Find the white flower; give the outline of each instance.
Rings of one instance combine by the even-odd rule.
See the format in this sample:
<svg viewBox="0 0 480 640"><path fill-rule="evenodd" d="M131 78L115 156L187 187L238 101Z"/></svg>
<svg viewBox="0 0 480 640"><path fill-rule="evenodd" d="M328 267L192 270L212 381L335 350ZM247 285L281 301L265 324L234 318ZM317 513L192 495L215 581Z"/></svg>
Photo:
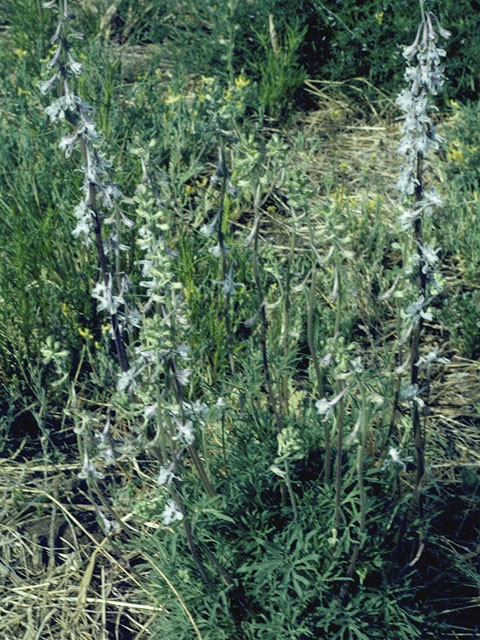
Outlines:
<svg viewBox="0 0 480 640"><path fill-rule="evenodd" d="M321 419L325 421L329 419L333 413L333 410L335 406L345 394L347 390L347 386L335 397L329 401L325 398L321 399L315 402L319 415L323 418Z"/></svg>
<svg viewBox="0 0 480 640"><path fill-rule="evenodd" d="M215 216L211 222L202 226L200 229L200 233L206 237L210 237L215 232L220 214L220 212L215 215Z"/></svg>
<svg viewBox="0 0 480 640"><path fill-rule="evenodd" d="M405 316L410 317L414 324L418 322L420 317L427 321L432 321L432 314L424 310L427 304L428 304L423 295L420 295L415 302L408 306L405 312Z"/></svg>
<svg viewBox="0 0 480 640"><path fill-rule="evenodd" d="M180 521L183 519L183 515L175 503L173 499L168 499L165 507L161 515L162 522L166 525L170 525L172 523L176 521Z"/></svg>
<svg viewBox="0 0 480 640"><path fill-rule="evenodd" d="M436 189L433 188L424 194L424 198L422 202L428 207L440 207L444 205Z"/></svg>
<svg viewBox="0 0 480 640"><path fill-rule="evenodd" d="M197 422L201 424L205 424L205 420L209 410L207 405L204 402L196 401L192 403L183 402L183 409L186 416Z"/></svg>
<svg viewBox="0 0 480 640"><path fill-rule="evenodd" d="M157 483L161 486L165 486L169 487L174 479L178 479L173 472L173 463L167 467L162 467L157 478Z"/></svg>
<svg viewBox="0 0 480 640"><path fill-rule="evenodd" d="M79 75L81 73L83 65L80 63L74 60L73 56L72 56L70 51L67 52L68 60L68 65L70 69L75 75Z"/></svg>
<svg viewBox="0 0 480 640"><path fill-rule="evenodd" d="M45 95L45 94L49 92L56 80L59 76L60 72L58 70L49 80L45 81L39 83L39 86L41 93Z"/></svg>
<svg viewBox="0 0 480 640"><path fill-rule="evenodd" d="M428 244L419 245L420 254L414 254L413 258L416 263L421 263L421 269L424 274L431 273L436 263L438 262L439 258L437 254L441 251L440 247L435 250Z"/></svg>
<svg viewBox="0 0 480 640"><path fill-rule="evenodd" d="M403 471L406 471L406 462L411 462L413 458L409 457L402 458L399 451L395 447L391 446L389 449L388 454L390 456L390 460L386 459L383 464L382 469L386 468L392 463L394 463L401 467Z"/></svg>
<svg viewBox="0 0 480 640"><path fill-rule="evenodd" d="M158 407L158 402L153 404L145 407L144 410L144 417L145 421L147 421L156 414Z"/></svg>
<svg viewBox="0 0 480 640"><path fill-rule="evenodd" d="M73 146L78 136L78 132L76 132L71 136L66 136L62 138L59 144L60 149L65 152L65 157L68 158L71 156L73 150Z"/></svg>
<svg viewBox="0 0 480 640"><path fill-rule="evenodd" d="M54 122L57 120L65 118L65 112L70 110L74 110L76 106L80 101L80 99L72 95L62 96L56 100L52 102L49 106L45 108L45 112L49 117L52 122Z"/></svg>
<svg viewBox="0 0 480 640"><path fill-rule="evenodd" d="M177 435L172 438L172 440L178 440L189 446L192 445L195 439L193 424L191 420L188 420L184 423L183 423L176 419Z"/></svg>
<svg viewBox="0 0 480 640"><path fill-rule="evenodd" d="M423 364L429 365L435 363L447 364L451 361L447 358L439 356L438 348L434 348L433 350L429 352L426 356L421 356L418 360L416 364L418 366L425 365Z"/></svg>
<svg viewBox="0 0 480 640"><path fill-rule="evenodd" d="M126 311L122 316L122 319L126 326L131 328L133 327L137 328L141 328L142 324L142 316L137 309L132 308L128 307Z"/></svg>
<svg viewBox="0 0 480 640"><path fill-rule="evenodd" d="M127 393L131 393L136 389L137 385L136 378L139 372L133 367L125 371L118 374L117 391L120 392L124 391Z"/></svg>
<svg viewBox="0 0 480 640"><path fill-rule="evenodd" d="M136 266L137 264L142 265L142 274L144 277L148 277L153 266L153 261L151 260L143 259L135 262Z"/></svg>
<svg viewBox="0 0 480 640"><path fill-rule="evenodd" d="M188 360L190 359L190 346L187 344L183 343L176 348L176 352L179 357L183 359Z"/></svg>
<svg viewBox="0 0 480 640"><path fill-rule="evenodd" d="M242 287L244 283L238 283L233 281L233 263L231 263L228 273L223 281L214 281L214 284L222 285L222 291L223 295L227 296L235 293L236 287Z"/></svg>
<svg viewBox="0 0 480 640"><path fill-rule="evenodd" d="M222 255L222 251L220 245L218 244L208 249L209 253L211 253L214 257L218 258ZM228 248L225 244L224 247L224 251L225 253L229 251L229 246Z"/></svg>
<svg viewBox="0 0 480 640"><path fill-rule="evenodd" d="M105 476L99 472L98 472L96 468L90 460L86 449L84 449L84 456L82 468L78 475L79 479L86 479L90 477L96 479L101 479Z"/></svg>
<svg viewBox="0 0 480 640"><path fill-rule="evenodd" d="M428 152L439 148L439 144L442 140L435 130L429 114L435 107L428 102L428 93L436 95L442 87L444 81L443 68L441 60L446 54L445 50L437 47L438 35L446 38L450 35L439 23L437 18L431 13L427 11L418 29L414 43L408 47L404 47L403 54L408 63L405 73L405 78L409 87L402 90L396 99L396 103L404 113L404 122L402 128L403 137L398 151L407 157L407 164L397 184L398 189L405 195L413 195L416 184L414 176L416 160L419 154L426 156ZM402 223L406 229L411 225L411 220L404 218ZM415 57L417 62L416 66L410 63Z"/></svg>
<svg viewBox="0 0 480 640"><path fill-rule="evenodd" d="M105 282L98 282L92 291L92 296L99 301L97 307L99 311L106 310L112 315L116 313L120 305L124 304L124 299L120 296L114 296L112 292L112 278L110 274L107 285Z"/></svg>
<svg viewBox="0 0 480 640"><path fill-rule="evenodd" d="M363 364L362 363L361 358L360 356L355 359L349 362L352 368L352 371L357 374L361 374L364 370Z"/></svg>
<svg viewBox="0 0 480 640"><path fill-rule="evenodd" d="M415 187L418 183L418 179L416 178L412 169L410 168L405 168L402 172L397 182L396 186L399 191L403 194L408 196L414 194Z"/></svg>
<svg viewBox="0 0 480 640"><path fill-rule="evenodd" d="M110 444L100 450L100 454L104 461L105 465L109 466L115 464L116 460L115 459L115 453L113 448L111 444Z"/></svg>
<svg viewBox="0 0 480 640"><path fill-rule="evenodd" d="M404 210L402 214L398 217L398 221L402 230L406 230L412 228L415 221L419 218L421 214L421 210L416 209L412 210Z"/></svg>
<svg viewBox="0 0 480 640"><path fill-rule="evenodd" d="M315 402L319 415L324 419L328 419L331 415L333 412L333 408L327 400L326 398L323 398Z"/></svg>
<svg viewBox="0 0 480 640"><path fill-rule="evenodd" d="M107 534L114 528L118 528L118 523L108 519L103 513L98 506L94 505L96 506L96 510L102 522L104 529Z"/></svg>
<svg viewBox="0 0 480 640"><path fill-rule="evenodd" d="M320 362L321 367L323 368L327 368L331 363L333 359L333 355L331 353L327 353L322 359Z"/></svg>
<svg viewBox="0 0 480 640"><path fill-rule="evenodd" d="M422 408L426 405L420 395L422 391L417 384L410 384L403 389L400 394L400 397L408 402L412 406L415 401L419 407Z"/></svg>
<svg viewBox="0 0 480 640"><path fill-rule="evenodd" d="M187 369L177 370L176 373L176 378L178 382L181 386L185 386L189 384L189 378L192 372L192 368L185 368Z"/></svg>
<svg viewBox="0 0 480 640"><path fill-rule="evenodd" d="M360 430L361 424L361 416L359 415L353 429L345 441L347 446L350 446L356 439Z"/></svg>

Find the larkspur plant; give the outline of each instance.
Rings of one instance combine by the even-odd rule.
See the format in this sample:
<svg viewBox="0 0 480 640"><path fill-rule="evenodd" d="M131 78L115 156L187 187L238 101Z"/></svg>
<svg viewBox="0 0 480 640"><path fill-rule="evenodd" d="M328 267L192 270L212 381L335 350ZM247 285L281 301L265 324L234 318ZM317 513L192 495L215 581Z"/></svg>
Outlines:
<svg viewBox="0 0 480 640"><path fill-rule="evenodd" d="M138 231L140 248L145 252L145 258L139 262L144 280L139 283L148 293L143 309L144 318L135 310L129 311L124 295L130 284L126 274L114 274L109 264L130 248L119 241L119 222L130 228L133 224L123 213L119 205L122 193L110 178L111 165L101 154L99 149L102 139L91 116L93 109L72 91L71 78L81 73L82 65L75 60L71 51L71 40L83 38L82 34L73 30L70 25L73 15L69 12L68 0L44 3L44 8L57 8L59 15L56 31L51 41L57 48L47 67L56 69L53 75L39 86L43 94L48 93L57 81L61 84L62 95L45 109L52 122L65 119L75 128L74 133L63 138L59 145L68 158L72 154L75 141L79 141L84 162L84 198L75 210L76 226L71 235L81 238L86 247L90 246L92 233L95 237L102 278L93 288L92 295L97 301L99 311L106 311L110 314L121 370L116 391L130 393L136 390L139 377L147 370L150 375L148 388L158 382L158 362L167 361L167 373L162 372L166 378L170 366L177 385L177 405L169 406L170 421L174 423L174 432L170 434L171 439L192 447L194 440L192 421L185 418L186 407L182 402L180 389L188 383L190 368L177 368L178 357L188 358L188 348L184 343L175 348L170 336L186 323L181 313L182 304L174 295L181 285L172 281L168 250L159 231L166 228L147 219ZM134 364L129 366L122 332L133 327L141 329L139 343L134 350ZM142 184L137 191L136 201L140 220L146 216L152 204L145 193L146 187ZM84 444L82 477L100 477L89 459L86 445ZM161 410L157 402L146 406L144 416L146 423L156 411ZM102 236L102 223L113 225L114 230L105 242ZM145 317L146 312L152 308L159 312L157 319ZM168 502L164 519L171 520L172 502ZM100 209L105 208L112 214L105 220ZM181 513L177 510L173 519L180 519ZM179 418L180 406L183 420ZM109 261L109 255L115 259Z"/></svg>
<svg viewBox="0 0 480 640"><path fill-rule="evenodd" d="M91 246L93 235L100 275L100 279L93 288L91 294L96 301L99 312L107 312L110 319L111 335L114 341L122 377L130 370L125 342L125 331L136 324L136 312L130 309L125 297L130 285L129 277L120 270L121 254L130 249L120 241L122 228L134 226L121 209L119 204L123 194L111 178L112 166L102 152L103 139L97 129L93 116L93 108L74 92L75 77L82 73L83 66L73 57L72 42L83 39L83 34L73 29L71 25L74 15L70 10L68 0L52 0L43 4L43 8L56 10L58 17L57 26L50 42L56 49L47 66L52 74L49 79L40 83L40 91L46 95L58 86L58 95L45 110L51 122L67 121L73 129L73 133L64 136L58 145L68 159L78 142L83 162L83 198L74 211L76 225L72 232L73 237L80 239L87 249ZM70 406L67 412L74 416L80 452L83 462L79 477L86 480L91 501L104 527L108 531L117 526L110 506L99 483L104 476L91 458L92 442L96 438L92 432L92 425L97 419L86 421L82 419L82 411L78 405L75 389L73 384L70 391ZM115 458L110 443L111 421L108 415L100 435L98 451L106 466L113 464ZM98 502L112 515L112 519L106 518ZM104 224L111 228L110 234L104 239Z"/></svg>
<svg viewBox="0 0 480 640"><path fill-rule="evenodd" d="M174 425L174 432L170 433L171 440L192 448L194 439L192 421L186 417L187 409L183 402L180 389L188 383L190 369L176 366L181 359L188 359L188 347L180 342L175 348L171 339L185 323L177 293L181 285L172 281L171 258L161 233L166 227L145 218L151 207L152 201L147 199L145 184L140 185L136 198L138 218L144 223L138 228L139 244L146 257L139 262L144 279L139 284L147 293L147 299L143 307L143 316L126 302L126 294L131 287L128 276L122 272L114 272L114 267L120 263L121 254L131 249L120 241L121 228L134 226L120 208L122 193L110 177L112 166L101 153L102 138L92 117L93 109L72 91L73 78L82 72L82 65L75 60L71 51L72 41L82 39L83 35L71 27L72 14L69 9L68 0L43 3L44 8L57 10L59 15L56 30L50 41L57 47L47 67L55 70L51 77L39 85L43 94L49 93L57 82L60 86L60 95L45 110L51 121L66 120L74 127L73 134L63 137L59 145L68 159L72 155L75 143L79 143L84 163L83 199L74 212L77 223L71 234L89 248L94 235L102 279L93 287L92 296L97 302L98 310L109 314L121 372L118 376L117 392L131 393L136 390L139 378L146 379L145 372L152 376L143 393L146 407L143 413L146 424L153 413L162 411L147 392L158 382L158 363L166 361L172 370L177 388L175 401L169 405L170 424ZM102 477L89 457L89 432L78 425L76 430L82 441L83 464L80 477L96 480ZM130 367L124 336L127 331L131 336L134 330L140 330L139 342L131 349L134 363ZM110 419L107 417L105 429L100 436L102 445L109 441ZM102 446L104 461L112 462L113 454L110 448ZM107 239L103 239L102 228L105 223L113 228ZM160 312L157 318L146 317L149 308ZM171 520L171 503L167 503L165 519ZM180 519L181 513L178 508L173 519ZM143 176L146 180L146 166L143 162ZM109 218L104 217L103 210L108 210ZM165 380L169 374L162 371Z"/></svg>
<svg viewBox="0 0 480 640"><path fill-rule="evenodd" d="M222 110L222 99L204 98L210 103L203 148L212 147L212 128L220 149L209 158L213 172L207 197L195 190L200 182L208 183L208 171L191 165L180 181L182 154L169 158L167 127L187 103L179 96L164 119L162 132L143 131L133 143L126 137L124 157L142 166L142 178L131 198L124 198L113 180L93 118L93 109L71 91L81 68L72 55L71 43L82 36L73 30L67 1L44 3L59 10L52 75L41 87L46 94L58 84L62 94L46 110L52 121L66 120L74 129L59 146L70 157L78 143L84 160L84 198L75 211L74 237L81 240L87 253L96 245L101 277L91 290L99 312L110 315L113 338L119 335L118 362L110 362L105 386L96 366L112 349L99 350L92 359L97 394L87 399L88 383L76 401L73 380L72 397L81 456L79 477L94 486L100 506L93 502L99 521L107 532L115 528L115 499L124 507L126 493L130 520L124 537L133 551L156 569L151 591L166 610L158 637L191 637L186 612L198 638L224 640L231 637L290 639L325 637L353 640L385 637L385 620L389 618L388 637L418 639L420 618L406 578L390 576L405 564L391 559L391 533L405 511L394 493L406 490L412 468L405 436L394 446L388 437L383 461L378 455L385 415L385 381L377 373L378 358L351 329L351 311L360 312L350 273L353 260L344 204L336 203L328 188L326 211L313 212L315 189L305 190L304 166L291 167L288 138L275 133L266 144L256 146L242 166L242 146L254 146L237 128L239 144L232 145L231 177L222 142L233 138L210 115ZM432 14L426 13L413 46L406 50L409 86L398 99L405 112L402 146L406 164L399 185L403 195L415 201L398 219L409 249L404 279L413 275L421 289L408 287L398 335L398 344L410 342L411 379L399 391L399 400L411 409L417 445L418 421L428 402L429 375L435 363L444 361L437 351L419 353L422 324L432 319L430 287L441 250L422 241L422 225L440 202L437 192L424 190L422 159L442 142L432 125L428 94L441 89L441 54L435 47L437 35L446 35ZM41 353L61 386L68 375L68 353L52 339ZM202 99L175 121L181 141L188 147L188 120L196 131ZM249 224L251 228L242 248L254 244L252 253L233 244ZM121 491L101 491L113 475ZM236 340L240 324L251 330L244 341ZM132 482L126 473L127 459L138 474ZM417 448L417 472L424 464L424 451ZM190 210L178 200L186 186ZM232 118L240 107L231 101L227 106ZM422 477L418 471L416 499L420 499ZM194 323L199 320L211 326L203 333ZM130 206L132 225L119 205ZM137 240L124 243L126 227ZM287 231L291 235L290 250L282 245ZM120 270L126 254L129 274ZM417 55L418 68L409 65ZM205 298L216 301L207 308Z"/></svg>
<svg viewBox="0 0 480 640"><path fill-rule="evenodd" d="M73 91L74 78L82 73L82 65L72 55L72 41L83 39L83 34L73 29L71 25L74 14L70 12L68 0L53 0L43 3L44 8L57 10L58 22L50 43L57 48L47 66L53 73L49 79L40 83L40 89L43 94L50 93L55 86L59 86L59 95L45 110L51 121L67 120L74 129L72 134L64 136L59 145L68 159L72 154L75 143L79 143L83 160L84 183L82 188L84 196L74 212L77 223L72 233L74 237L80 238L88 248L94 235L101 278L92 291L92 295L98 302L98 311L107 311L111 319L112 331L120 366L124 373L129 368L123 334L129 316L124 296L130 284L126 274L114 272L114 266L121 253L130 249L119 241L122 226L131 227L133 223L124 215L119 205L122 193L111 178L112 165L101 152L102 138L92 117L93 108ZM104 224L111 226L112 230L107 240L103 239L102 228ZM102 210L109 210L109 218L104 217Z"/></svg>
<svg viewBox="0 0 480 640"><path fill-rule="evenodd" d="M420 367L432 362L430 355L423 359L420 354L421 339L424 322L433 320L429 307L432 298L430 291L440 248L434 248L424 241L425 223L434 213L435 209L442 206L442 201L434 187L426 191L424 176L425 160L431 151L438 150L443 139L438 133L431 115L436 108L430 101L430 96L438 95L445 81L442 59L446 56L446 51L437 45L439 38L448 38L451 34L441 26L436 16L430 12L425 12L423 0L421 3L422 18L413 44L404 48L403 55L407 62L405 76L408 86L399 94L396 103L404 113L401 144L398 151L405 157L405 164L397 186L404 198L413 198L413 204L398 217L402 231L410 232L415 249L405 267L406 272L412 275L416 283L417 297L407 308L403 314L405 324L403 340L409 340L410 346L409 356L410 376L408 385L400 394L410 404L416 459L416 485L414 497L421 523L419 554L423 548L424 533L423 526L423 498L422 493L425 471L425 442L421 424L421 417L426 405L425 388L421 386Z"/></svg>

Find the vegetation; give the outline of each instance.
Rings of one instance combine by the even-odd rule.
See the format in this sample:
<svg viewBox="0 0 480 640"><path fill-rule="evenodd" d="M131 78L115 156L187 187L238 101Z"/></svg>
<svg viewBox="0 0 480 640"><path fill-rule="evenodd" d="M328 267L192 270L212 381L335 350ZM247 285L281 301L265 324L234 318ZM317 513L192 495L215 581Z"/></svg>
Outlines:
<svg viewBox="0 0 480 640"><path fill-rule="evenodd" d="M5 638L65 638L251 640L475 638L478 631L480 569L478 559L479 472L478 397L480 236L477 133L480 123L475 17L467 2L338 2L145 0L14 1L0 7L1 110L0 417L1 482L0 628Z"/></svg>

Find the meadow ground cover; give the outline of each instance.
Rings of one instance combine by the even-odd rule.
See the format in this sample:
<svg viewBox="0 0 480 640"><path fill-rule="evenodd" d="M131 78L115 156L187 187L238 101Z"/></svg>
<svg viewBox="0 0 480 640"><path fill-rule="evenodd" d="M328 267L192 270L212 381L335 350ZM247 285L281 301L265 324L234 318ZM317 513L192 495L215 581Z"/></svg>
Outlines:
<svg viewBox="0 0 480 640"><path fill-rule="evenodd" d="M0 200L3 245L0 272L1 502L0 628L6 638L264 639L474 638L478 630L479 392L478 276L480 256L477 133L480 119L473 73L452 91L450 71L460 64L448 47L459 48L462 3L406 3L394 38L381 55L376 45L391 27L394 11L371 2L371 15L353 15L331 3L305 3L293 14L291 2L265 2L255 9L234 0L219 7L210 2L20 2L0 8L3 73L0 83L3 155ZM346 78L343 42L349 33L352 53L365 38L362 56L371 60L369 74ZM331 54L320 73L309 58L324 51L327 36ZM396 70L387 83L384 60Z"/></svg>

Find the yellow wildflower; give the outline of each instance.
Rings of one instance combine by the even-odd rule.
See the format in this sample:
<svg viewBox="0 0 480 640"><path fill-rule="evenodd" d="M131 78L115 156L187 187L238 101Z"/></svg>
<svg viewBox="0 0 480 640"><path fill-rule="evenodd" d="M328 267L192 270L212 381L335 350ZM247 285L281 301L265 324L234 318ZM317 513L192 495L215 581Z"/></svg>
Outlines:
<svg viewBox="0 0 480 640"><path fill-rule="evenodd" d="M250 82L247 77L243 74L240 74L235 80L235 87L239 90L240 90L248 86L249 86Z"/></svg>

